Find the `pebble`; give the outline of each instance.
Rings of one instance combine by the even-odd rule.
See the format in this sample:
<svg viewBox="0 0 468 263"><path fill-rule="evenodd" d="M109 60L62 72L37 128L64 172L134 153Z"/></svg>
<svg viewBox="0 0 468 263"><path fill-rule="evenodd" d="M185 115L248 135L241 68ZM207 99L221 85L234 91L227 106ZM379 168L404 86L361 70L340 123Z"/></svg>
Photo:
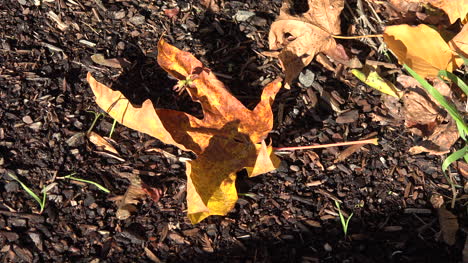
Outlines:
<svg viewBox="0 0 468 263"><path fill-rule="evenodd" d="M291 165L290 168L290 170L295 171L293 172L297 172L300 171L300 167L296 165Z"/></svg>
<svg viewBox="0 0 468 263"><path fill-rule="evenodd" d="M27 5L27 1L25 0L18 0L18 3L21 5Z"/></svg>
<svg viewBox="0 0 468 263"><path fill-rule="evenodd" d="M32 124L33 122L32 118L28 115L26 117L25 115L22 119L24 123L28 124Z"/></svg>
<svg viewBox="0 0 468 263"><path fill-rule="evenodd" d="M298 78L300 83L305 87L311 87L315 79L315 75L311 70L307 69L300 73L299 78Z"/></svg>
<svg viewBox="0 0 468 263"><path fill-rule="evenodd" d="M242 10L239 10L233 17L236 21L241 22L247 21L248 19L254 16L255 16L255 12Z"/></svg>
<svg viewBox="0 0 468 263"><path fill-rule="evenodd" d="M136 25L141 25L145 23L145 17L141 15L136 15L132 17L128 20L133 24Z"/></svg>

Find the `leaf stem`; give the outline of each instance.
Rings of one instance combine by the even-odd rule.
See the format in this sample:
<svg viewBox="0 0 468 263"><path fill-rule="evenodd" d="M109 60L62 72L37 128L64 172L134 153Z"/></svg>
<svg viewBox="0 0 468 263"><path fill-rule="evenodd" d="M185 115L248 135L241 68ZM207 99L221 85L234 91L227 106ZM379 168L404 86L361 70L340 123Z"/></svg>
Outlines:
<svg viewBox="0 0 468 263"><path fill-rule="evenodd" d="M342 142L327 144L316 145L306 146L286 147L280 147L274 148L275 152L282 151L287 151L304 150L309 149L324 148L340 146L354 145L359 144L371 144L378 145L378 138L373 138L369 139L356 141Z"/></svg>
<svg viewBox="0 0 468 263"><path fill-rule="evenodd" d="M355 39L366 38L379 37L383 37L383 34L372 34L370 35L354 36L344 36L332 35L333 38L340 39Z"/></svg>

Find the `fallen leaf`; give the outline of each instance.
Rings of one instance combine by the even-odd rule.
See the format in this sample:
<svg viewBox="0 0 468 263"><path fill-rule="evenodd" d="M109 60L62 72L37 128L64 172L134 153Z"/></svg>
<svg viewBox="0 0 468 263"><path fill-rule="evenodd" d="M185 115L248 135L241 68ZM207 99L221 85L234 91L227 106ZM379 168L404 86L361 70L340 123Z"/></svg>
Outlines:
<svg viewBox="0 0 468 263"><path fill-rule="evenodd" d="M271 146L267 146L263 141L267 136L273 125L273 114L271 108L275 95L281 87L281 80L277 79L265 87L261 96L261 100L254 110L249 110L228 91L209 69L203 67L202 63L189 53L180 50L161 39L158 44L158 62L161 67L176 79L181 80L191 79L191 84L186 89L192 100L201 103L204 116L201 120L189 114L173 110L155 108L150 100L146 100L141 107L133 106L119 91L115 91L96 81L89 73L87 79L96 97L97 104L111 116L122 124L133 129L149 134L167 144L172 144L184 150L193 151L197 156L197 160L186 161L188 216L192 223L197 223L210 215L225 215L233 208L237 200L237 192L235 188L236 173L246 167L251 170L250 177L273 170L278 166L279 161L273 153Z"/></svg>
<svg viewBox="0 0 468 263"><path fill-rule="evenodd" d="M459 228L459 225L456 216L445 208L439 208L438 211L440 228L442 233L442 237L445 243L450 246L455 244L456 238L456 234Z"/></svg>
<svg viewBox="0 0 468 263"><path fill-rule="evenodd" d="M105 150L113 153L117 155L119 155L118 151L104 138L98 134L92 131L86 134L88 138L90 141L91 142L98 147L102 147Z"/></svg>
<svg viewBox="0 0 468 263"><path fill-rule="evenodd" d="M129 173L120 173L119 175L129 180L130 184L125 193L121 198L117 199L118 201L116 216L119 220L124 220L128 218L133 212L137 211L136 205L143 199L148 195L156 202L160 199L161 192L158 188L151 187L144 183L141 179L137 174Z"/></svg>
<svg viewBox="0 0 468 263"><path fill-rule="evenodd" d="M374 67L367 65L361 71L357 69L352 69L350 72L360 80L371 87L381 92L397 98L401 98L402 93L399 89L395 87L393 83L383 78L379 75Z"/></svg>
<svg viewBox="0 0 468 263"><path fill-rule="evenodd" d="M406 64L422 77L437 77L439 70L447 70L451 72L457 68L457 64L462 64L456 61L457 57L452 51L449 46L435 29L423 24L416 26L402 25L388 26L383 33L384 41L388 47L397 57L400 64Z"/></svg>
<svg viewBox="0 0 468 263"><path fill-rule="evenodd" d="M129 66L130 64L129 62L122 58L118 58L106 59L103 54L99 54L99 53L91 56L91 60L97 64L104 66L115 68L124 68Z"/></svg>
<svg viewBox="0 0 468 263"><path fill-rule="evenodd" d="M440 155L445 154L450 152L451 146L459 139L459 134L456 123L452 120L445 124L441 124L435 127L431 134L416 146L411 147L409 150L409 154L418 154L424 152L428 152L429 154Z"/></svg>
<svg viewBox="0 0 468 263"><path fill-rule="evenodd" d="M414 78L403 75L396 79L402 86L408 89L402 98L403 102L403 118L405 121L405 126L410 129L413 133L424 137L423 141L417 145L410 148L409 152L412 154L417 154L422 152L426 152L438 155L448 153L452 145L458 140L459 136L458 130L456 124L453 120L438 103L435 99L433 99L421 85ZM433 85L441 94L450 100L452 93L449 86L441 80L434 78Z"/></svg>
<svg viewBox="0 0 468 263"><path fill-rule="evenodd" d="M304 67L308 65L317 53L322 52L328 52L336 57L340 52L334 50L337 44L332 35L340 34L340 21L339 16L344 6L344 0L308 0L308 11L299 15L294 15L294 10L289 1L284 1L277 19L271 26L269 34L269 46L270 50L277 50L282 49L278 56L281 65L285 73L285 81L288 85L297 77Z"/></svg>
<svg viewBox="0 0 468 263"><path fill-rule="evenodd" d="M463 56L468 57L468 23L464 25L462 29L453 39L449 41L449 46L455 51L462 54Z"/></svg>
<svg viewBox="0 0 468 263"><path fill-rule="evenodd" d="M455 23L457 19L461 19L462 21L467 17L468 11L468 0L421 0L424 2L431 4L431 5L440 9L444 11L448 16L450 20L451 24Z"/></svg>
<svg viewBox="0 0 468 263"><path fill-rule="evenodd" d="M128 218L131 214L131 213L136 211L137 210L135 205L138 204L139 200L144 198L146 195L146 193L141 187L133 185L131 185L127 188L126 192L123 197L122 200L119 201L118 208L116 213L116 217L120 220L124 220Z"/></svg>

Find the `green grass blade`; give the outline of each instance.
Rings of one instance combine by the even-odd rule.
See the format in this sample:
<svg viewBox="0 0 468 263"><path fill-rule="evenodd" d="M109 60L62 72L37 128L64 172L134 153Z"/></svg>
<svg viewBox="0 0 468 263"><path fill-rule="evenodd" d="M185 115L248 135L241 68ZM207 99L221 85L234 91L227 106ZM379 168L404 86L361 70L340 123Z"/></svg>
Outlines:
<svg viewBox="0 0 468 263"><path fill-rule="evenodd" d="M454 106L449 103L440 93L440 92L431 85L423 78L420 76L409 67L405 64L402 66L422 85L432 97L438 101L458 124L459 124L459 128L460 126L466 135L468 132L468 128L465 123L463 119L459 113Z"/></svg>
<svg viewBox="0 0 468 263"><path fill-rule="evenodd" d="M438 77L442 79L441 76L442 76L449 79L459 87L463 90L463 91L468 97L468 86L464 81L454 74L445 70L440 70L438 74Z"/></svg>
<svg viewBox="0 0 468 263"><path fill-rule="evenodd" d="M445 174L445 172L452 163L466 156L468 151L468 145L463 148L459 150L454 152L447 157L442 164L442 170Z"/></svg>
<svg viewBox="0 0 468 263"><path fill-rule="evenodd" d="M110 190L109 190L103 186L96 182L79 178L72 176L76 173L73 173L73 174L65 176L62 178L67 178L73 180L82 182L94 185L95 186L102 191L106 193L110 193Z"/></svg>
<svg viewBox="0 0 468 263"><path fill-rule="evenodd" d="M16 175L9 173L8 174L9 176L20 184L23 189L32 197L33 197L40 206L41 208L41 213L43 210L43 206L46 204L44 203L43 205L43 203L39 197L26 185L20 180L19 179Z"/></svg>
<svg viewBox="0 0 468 263"><path fill-rule="evenodd" d="M116 119L114 119L113 124L111 130L109 134L109 138L111 138L113 133L115 129L116 123L117 123Z"/></svg>

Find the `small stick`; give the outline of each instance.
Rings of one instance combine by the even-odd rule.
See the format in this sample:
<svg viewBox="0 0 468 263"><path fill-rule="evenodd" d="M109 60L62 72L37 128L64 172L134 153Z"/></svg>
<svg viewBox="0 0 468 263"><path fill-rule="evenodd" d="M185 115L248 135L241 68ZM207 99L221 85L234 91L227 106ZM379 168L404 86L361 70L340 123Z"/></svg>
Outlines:
<svg viewBox="0 0 468 263"><path fill-rule="evenodd" d="M361 144L371 144L378 145L378 138L373 138L369 139L356 141L343 142L327 144L317 145L306 146L288 147L282 147L274 148L275 152L283 151L287 151L304 150L309 149L324 148L340 146L352 145Z"/></svg>
<svg viewBox="0 0 468 263"><path fill-rule="evenodd" d="M370 35L353 36L344 36L332 35L333 38L342 39L355 39L366 38L379 37L383 37L383 34L372 34Z"/></svg>

